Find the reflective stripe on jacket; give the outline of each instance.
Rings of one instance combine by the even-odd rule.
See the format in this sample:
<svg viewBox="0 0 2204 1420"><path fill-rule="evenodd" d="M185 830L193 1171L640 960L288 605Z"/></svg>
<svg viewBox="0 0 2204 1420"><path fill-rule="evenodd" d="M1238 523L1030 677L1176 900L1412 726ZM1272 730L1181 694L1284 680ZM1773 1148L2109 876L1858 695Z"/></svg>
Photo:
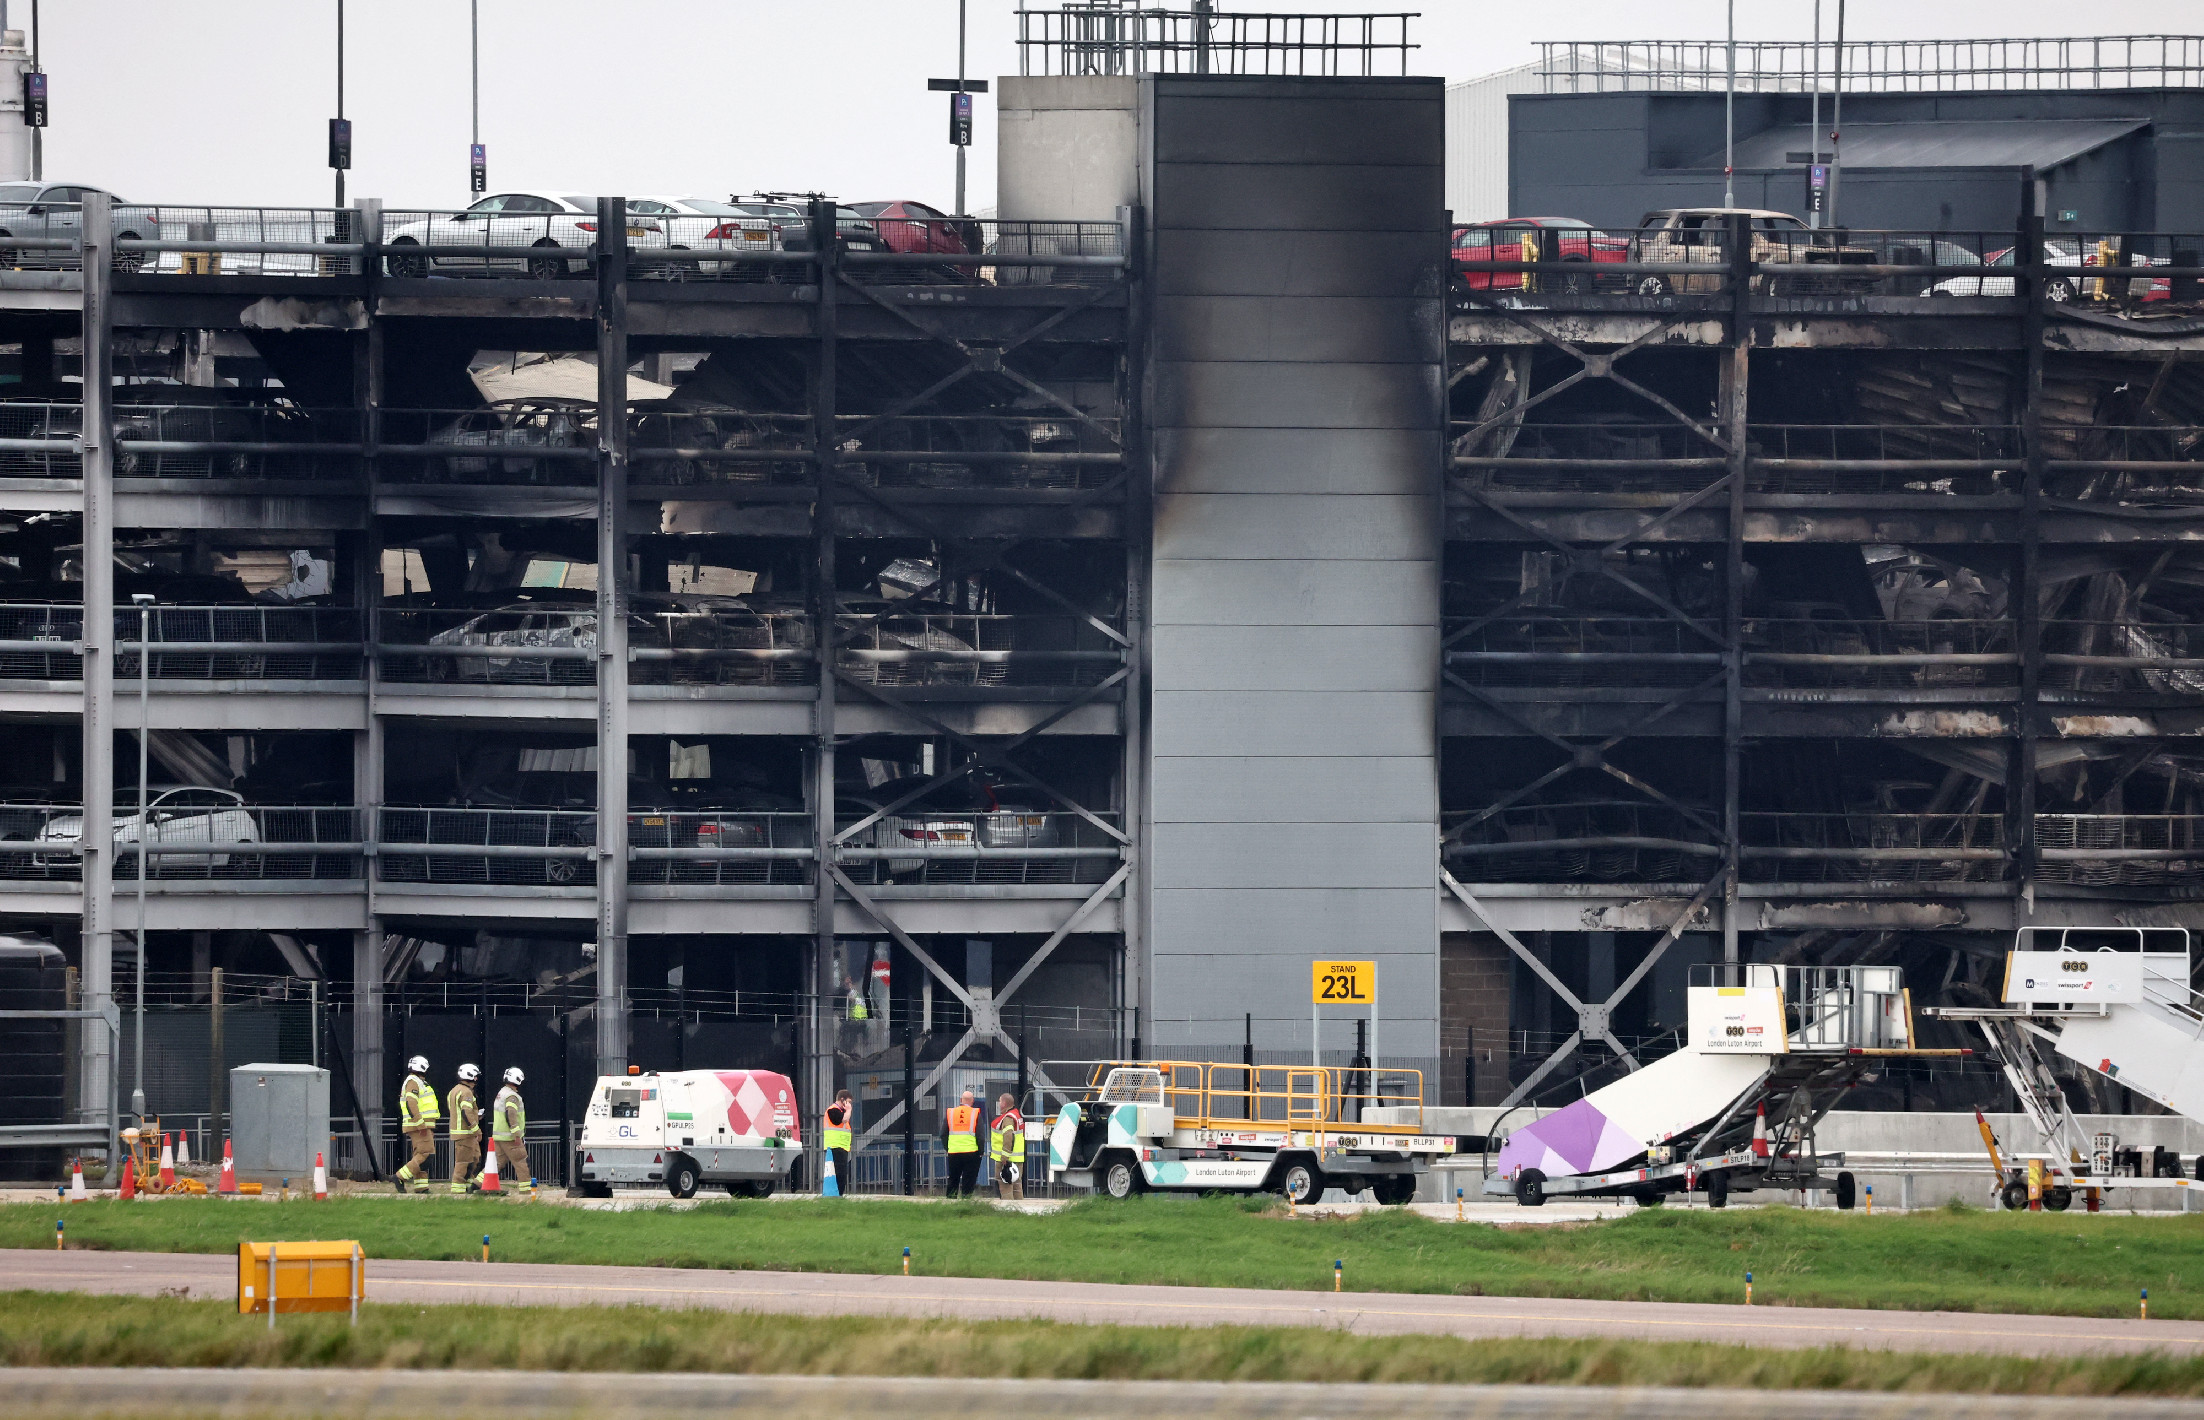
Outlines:
<svg viewBox="0 0 2204 1420"><path fill-rule="evenodd" d="M401 1128L408 1130L430 1127L442 1117L437 1095L432 1086L417 1076L409 1074L400 1090Z"/></svg>
<svg viewBox="0 0 2204 1420"><path fill-rule="evenodd" d="M448 1096L451 1136L456 1139L480 1135L478 1102L471 1086L462 1083L454 1086Z"/></svg>
<svg viewBox="0 0 2204 1420"><path fill-rule="evenodd" d="M947 1130L946 1150L952 1154L977 1152L979 1147L977 1135L981 1122L981 1112L977 1107L960 1105L949 1108L946 1112Z"/></svg>
<svg viewBox="0 0 2204 1420"><path fill-rule="evenodd" d="M493 1139L502 1142L516 1142L522 1139L526 1127L525 1107L518 1090L511 1086L505 1086L493 1101Z"/></svg>
<svg viewBox="0 0 2204 1420"><path fill-rule="evenodd" d="M990 1158L999 1163L1022 1159L1024 1126L1022 1115L1013 1109L996 1118L991 1127Z"/></svg>
<svg viewBox="0 0 2204 1420"><path fill-rule="evenodd" d="M823 1147L848 1152L852 1146L852 1132L850 1128L849 1106L838 1102L829 1106L824 1113Z"/></svg>

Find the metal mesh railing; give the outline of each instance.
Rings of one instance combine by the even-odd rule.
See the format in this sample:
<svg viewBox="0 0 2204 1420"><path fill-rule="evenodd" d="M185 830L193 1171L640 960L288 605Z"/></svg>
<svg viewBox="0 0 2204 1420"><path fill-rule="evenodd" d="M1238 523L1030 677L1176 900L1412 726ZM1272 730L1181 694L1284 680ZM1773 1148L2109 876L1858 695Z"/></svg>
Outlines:
<svg viewBox="0 0 2204 1420"><path fill-rule="evenodd" d="M638 885L792 885L812 882L815 857L813 823L809 814L724 811L645 811L629 815L630 883Z"/></svg>
<svg viewBox="0 0 2204 1420"><path fill-rule="evenodd" d="M1745 812L1740 817L1742 871L1747 880L1773 882L1913 883L1918 882L1989 882L2004 878L2007 858L2003 819L1989 814L1916 814L1866 811L1837 814Z"/></svg>
<svg viewBox="0 0 2204 1420"><path fill-rule="evenodd" d="M1068 884L1104 882L1115 871L1122 857L1122 840L1081 815L1057 811L1002 810L990 813L932 813L908 810L876 820L853 835L838 838L835 857L843 872L861 884ZM1118 828L1119 815L1097 814L1102 822ZM859 820L843 819L844 831Z"/></svg>
<svg viewBox="0 0 2204 1420"><path fill-rule="evenodd" d="M2096 887L2151 887L2177 889L2186 895L2204 882L2204 816L2168 814L2043 814L2035 817L2039 881Z"/></svg>
<svg viewBox="0 0 2204 1420"><path fill-rule="evenodd" d="M381 882L521 886L587 886L596 883L596 814L555 809L383 806L379 812L377 880Z"/></svg>
<svg viewBox="0 0 2204 1420"><path fill-rule="evenodd" d="M1514 806L1489 814L1443 814L1442 860L1456 876L1485 881L1556 882L1677 882L1705 880L1724 855L1709 827L1665 806L1609 801Z"/></svg>
<svg viewBox="0 0 2204 1420"><path fill-rule="evenodd" d="M343 806L293 806L244 804L216 791L191 791L189 803L168 802L166 795L155 797L150 807L151 828L141 831L135 800L119 801L114 810L114 878L118 891L137 877L139 840L147 843L146 874L149 881L202 880L351 880L361 876L361 827L356 809ZM82 811L77 805L0 805L0 879L24 881L79 881Z"/></svg>
<svg viewBox="0 0 2204 1420"><path fill-rule="evenodd" d="M215 606L156 606L147 615L151 661L148 672L152 679L357 680L362 674L362 617L352 608L254 604ZM118 681L139 675L139 616L134 608L118 608L115 619L118 650L114 667ZM175 649L160 649L162 643L176 643Z"/></svg>
<svg viewBox="0 0 2204 1420"><path fill-rule="evenodd" d="M1478 688L1524 687L1529 688L1614 687L1685 688L1702 683L1719 669L1722 655L1704 637L1674 620L1515 614L1447 639L1444 659L1449 675Z"/></svg>
<svg viewBox="0 0 2204 1420"><path fill-rule="evenodd" d="M853 679L883 686L1089 686L1099 684L1125 662L1124 648L1091 622L1074 616L1017 615L918 612L839 618L836 660L841 673Z"/></svg>
<svg viewBox="0 0 2204 1420"><path fill-rule="evenodd" d="M638 412L631 426L631 454L635 467L633 478L639 484L683 486L748 483L795 486L809 483L813 477L812 426L809 416L720 410L668 410Z"/></svg>
<svg viewBox="0 0 2204 1420"><path fill-rule="evenodd" d="M1348 75L1407 74L1410 55L1418 46L1408 40L1408 22L1416 13L1307 14L1195 12L1145 8L1116 0L1066 0L1058 10L1017 9L1021 75L1083 75L1169 73L1255 75Z"/></svg>
<svg viewBox="0 0 2204 1420"><path fill-rule="evenodd" d="M2204 628L2182 624L2100 621L2056 621L2043 623L2046 688L2088 692L2138 692L2162 695L2193 696L2204 694Z"/></svg>
<svg viewBox="0 0 2204 1420"><path fill-rule="evenodd" d="M593 606L552 601L541 606L521 605L492 610L385 608L376 612L377 654L383 679L398 683L443 683L499 685L594 685L598 622Z"/></svg>
<svg viewBox="0 0 2204 1420"><path fill-rule="evenodd" d="M1887 41L1745 41L1734 45L1734 86L1738 92L1802 92L1925 93L2055 89L2140 89L2204 86L2204 38L2184 35L2128 35L2087 37ZM1644 91L1721 93L1731 84L1732 49L1725 41L1650 40L1541 42L1537 72L1547 93Z"/></svg>
<svg viewBox="0 0 2204 1420"><path fill-rule="evenodd" d="M797 685L817 683L817 665L812 618L807 613L788 611L752 611L738 606L720 609L637 609L630 621L631 683L656 685Z"/></svg>
<svg viewBox="0 0 2204 1420"><path fill-rule="evenodd" d="M2012 622L1951 620L1916 622L1799 620L1755 618L1744 622L1745 659L1744 684L1761 689L1858 689L1903 690L1939 687L1968 688L2007 687L2018 684L2019 662Z"/></svg>
<svg viewBox="0 0 2204 1420"><path fill-rule="evenodd" d="M881 422L863 415L843 416L838 423L848 432L841 442L840 461L848 477L879 487L939 488L1076 489L1102 486L1117 477L1122 460L1121 425L1115 417L1082 418L1059 414L1047 416L906 416Z"/></svg>

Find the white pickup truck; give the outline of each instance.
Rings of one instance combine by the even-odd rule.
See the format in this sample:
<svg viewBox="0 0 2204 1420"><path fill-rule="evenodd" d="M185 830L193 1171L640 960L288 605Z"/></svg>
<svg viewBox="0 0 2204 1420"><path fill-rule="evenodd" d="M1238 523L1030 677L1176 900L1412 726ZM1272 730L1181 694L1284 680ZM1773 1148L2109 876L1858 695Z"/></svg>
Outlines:
<svg viewBox="0 0 2204 1420"><path fill-rule="evenodd" d="M599 1078L586 1112L575 1158L576 1193L586 1197L610 1197L614 1186L663 1186L676 1198L688 1199L705 1183L719 1184L736 1197L764 1198L786 1180L794 1161L802 1156L793 1085L785 1075L763 1070L689 1070Z"/></svg>

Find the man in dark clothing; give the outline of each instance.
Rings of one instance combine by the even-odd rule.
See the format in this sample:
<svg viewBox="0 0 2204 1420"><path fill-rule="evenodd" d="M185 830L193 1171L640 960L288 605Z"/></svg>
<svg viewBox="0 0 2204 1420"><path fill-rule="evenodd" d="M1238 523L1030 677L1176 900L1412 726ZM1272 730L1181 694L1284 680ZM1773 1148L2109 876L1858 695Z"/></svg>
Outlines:
<svg viewBox="0 0 2204 1420"><path fill-rule="evenodd" d="M982 1156L980 1141L983 1113L975 1106L973 1090L962 1091L961 1103L942 1111L942 1136L948 1167L947 1193L950 1198L969 1197L976 1187Z"/></svg>

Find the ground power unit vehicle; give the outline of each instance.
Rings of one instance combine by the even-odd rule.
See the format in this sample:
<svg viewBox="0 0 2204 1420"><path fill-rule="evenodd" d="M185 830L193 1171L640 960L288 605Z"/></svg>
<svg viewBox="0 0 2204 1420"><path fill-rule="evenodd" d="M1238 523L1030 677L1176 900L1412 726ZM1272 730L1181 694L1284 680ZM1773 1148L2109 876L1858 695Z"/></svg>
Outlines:
<svg viewBox="0 0 2204 1420"><path fill-rule="evenodd" d="M2003 1153L1983 1126L1999 1201L2012 1210L2037 1202L2062 1212L2081 1194L2093 1211L2101 1194L2146 1190L2169 1200L2191 1190L2204 1192L2204 1153L2196 1157L2193 1176L2184 1176L2177 1152L2123 1148L2112 1134L2087 1132L2077 1120L2053 1068L2056 1057L2081 1066L2190 1120L2204 1122L2204 997L2191 988L2191 938L2187 928L2021 928L2009 956L1998 1005L1936 1008L1931 1015L1975 1023L2002 1068L2038 1138L2028 1148Z"/></svg>
<svg viewBox="0 0 2204 1420"><path fill-rule="evenodd" d="M1724 1207L1730 1193L1765 1189L1833 1189L1838 1208L1852 1208L1855 1186L1841 1153L1820 1153L1813 1140L1817 1122L1855 1085L1870 1079L1892 1059L1965 1055L1967 1051L1915 1049L1909 1000L1897 967L1716 966L1696 966L1687 989L1687 1033L1681 1049L1507 1135L1483 1191L1535 1207L1556 1196L1628 1197L1652 1205L1674 1194L1703 1190L1709 1207ZM1742 985L1722 984L1724 972L1742 972Z"/></svg>
<svg viewBox="0 0 2204 1420"><path fill-rule="evenodd" d="M1361 1123L1356 1118L1363 1108L1423 1107L1421 1072L1345 1070L1327 1067L1185 1062L1107 1062L1097 1068L1085 1098L1062 1107L1048 1136L1051 1178L1119 1198L1150 1190L1253 1193L1275 1191L1296 1202L1312 1202L1332 1186L1354 1195L1368 1189L1381 1204L1407 1203L1433 1160L1456 1152L1456 1138L1425 1133L1420 1124Z"/></svg>
<svg viewBox="0 0 2204 1420"><path fill-rule="evenodd" d="M801 1137L793 1087L787 1076L764 1070L686 1070L599 1078L588 1106L574 1161L577 1194L587 1197L609 1197L614 1186L663 1185L675 1198L690 1198L705 1184L718 1184L737 1197L764 1198L787 1179L794 1161L801 1156Z"/></svg>

